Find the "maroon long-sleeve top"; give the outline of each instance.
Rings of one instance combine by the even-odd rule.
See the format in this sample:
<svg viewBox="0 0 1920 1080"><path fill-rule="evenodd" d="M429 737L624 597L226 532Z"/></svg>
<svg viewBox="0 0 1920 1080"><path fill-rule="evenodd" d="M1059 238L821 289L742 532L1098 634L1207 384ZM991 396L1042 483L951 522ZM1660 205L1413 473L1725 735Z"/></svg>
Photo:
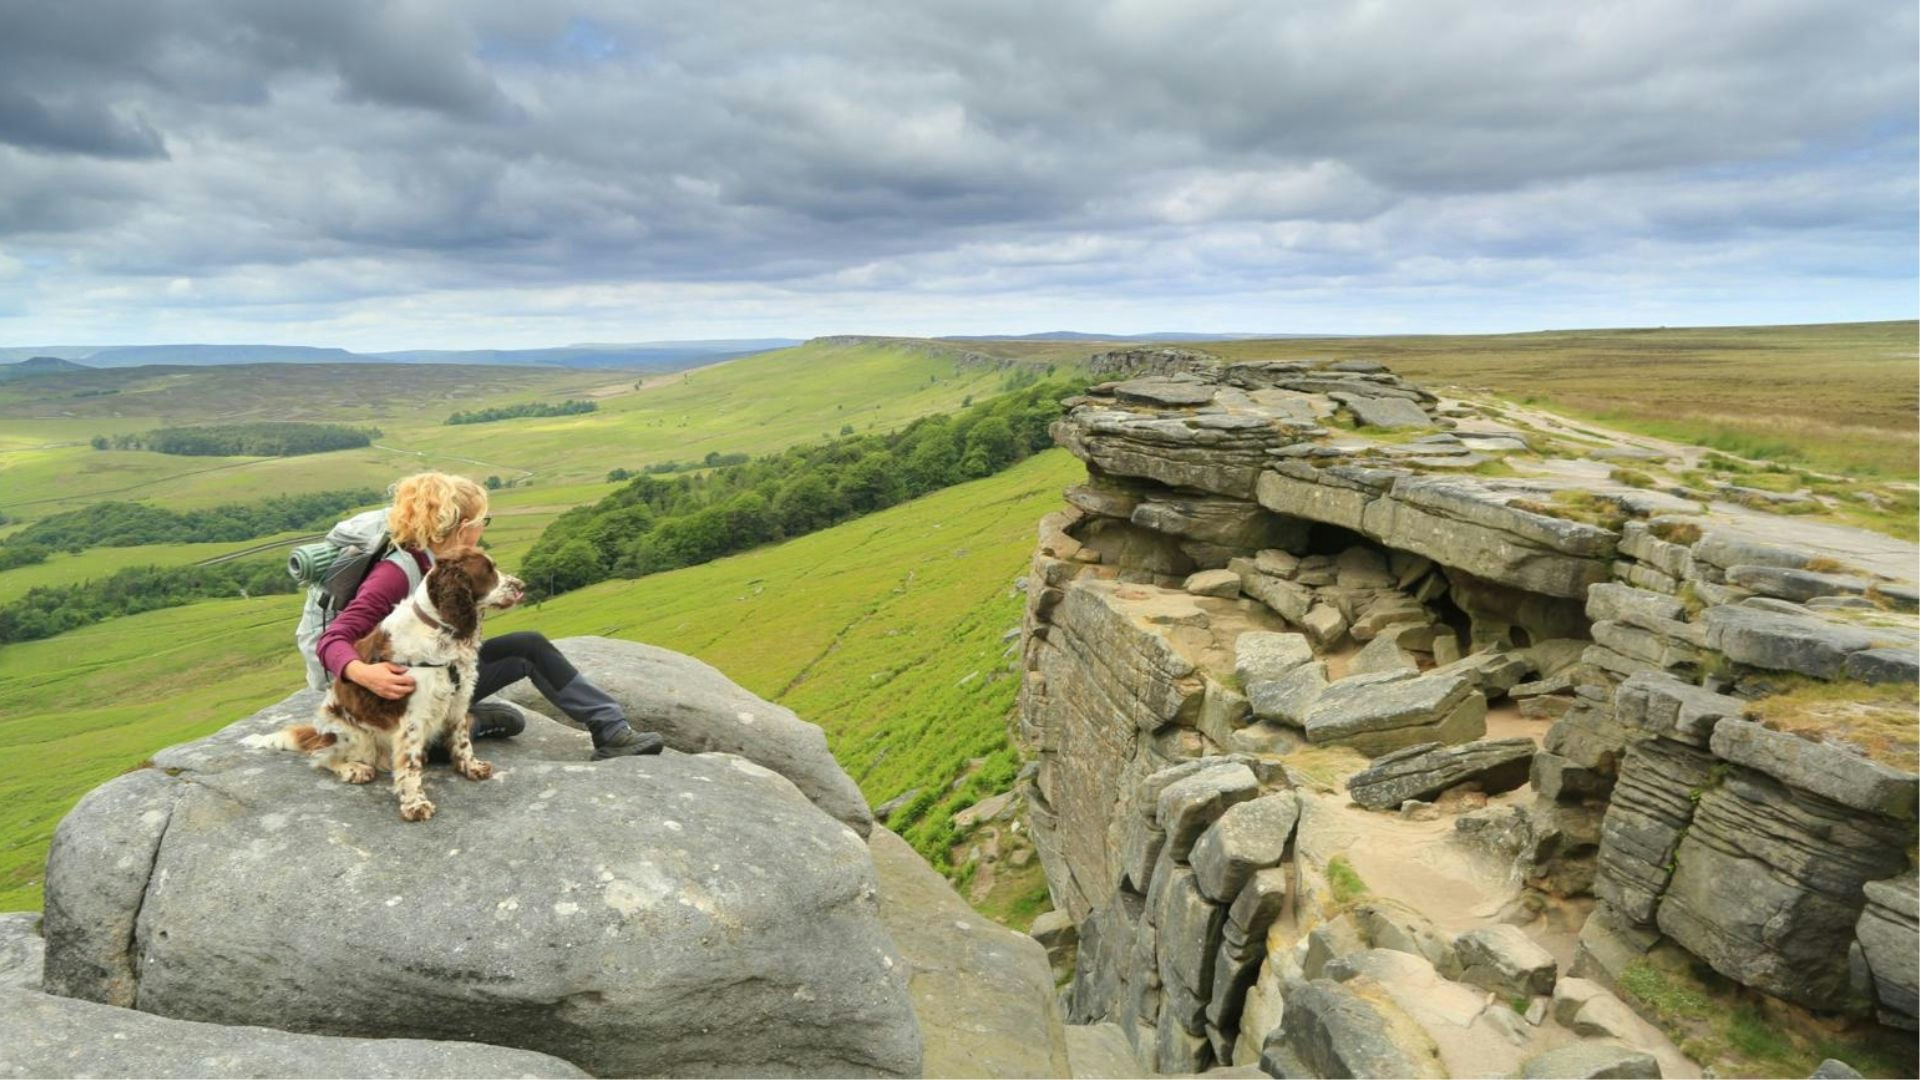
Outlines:
<svg viewBox="0 0 1920 1080"><path fill-rule="evenodd" d="M334 618L315 646L317 657L331 676L339 677L348 663L358 659L354 646L356 642L370 632L408 596L410 591L406 574L389 560L382 559L369 572L350 603ZM423 551L410 551L424 574L432 564L429 555Z"/></svg>

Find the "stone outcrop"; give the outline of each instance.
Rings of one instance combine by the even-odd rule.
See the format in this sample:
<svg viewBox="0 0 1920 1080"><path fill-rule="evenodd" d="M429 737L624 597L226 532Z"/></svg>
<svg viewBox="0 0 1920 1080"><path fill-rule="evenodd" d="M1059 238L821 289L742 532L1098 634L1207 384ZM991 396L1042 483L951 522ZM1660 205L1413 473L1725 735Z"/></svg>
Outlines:
<svg viewBox="0 0 1920 1080"><path fill-rule="evenodd" d="M1100 361L1107 382L1070 402L1055 439L1087 464L1088 478L1042 526L1028 592L1020 736L1038 759L1030 787L1035 841L1055 899L1082 932L1070 1018L1115 1023L1144 1063L1166 1071L1264 1059L1271 1069L1348 1068L1317 1015L1344 1016L1325 972L1359 977L1342 956L1394 947L1431 965L1430 976L1368 960L1403 996L1385 996L1462 1069L1638 1076L1649 1062L1603 1044L1648 1037L1619 998L1587 995L1560 1020L1548 1015L1555 970L1492 958L1484 934L1457 945L1414 919L1375 926L1357 920L1336 805L1398 812L1407 821L1454 817L1461 857L1495 859L1531 897L1502 916L1517 923L1552 898L1597 899L1575 966L1606 981L1662 940L1750 987L1817 1009L1911 1024L1914 982L1897 946L1913 940L1911 858L1920 785L1897 731L1849 731L1849 702L1920 680L1913 547L1820 525L1846 551L1866 552L1858 566L1806 545L1757 511L1678 489L1630 487L1597 461L1567 456L1566 429L1521 427L1466 404L1443 402L1372 363L1222 362L1189 350L1126 350ZM1408 986L1454 1001L1467 981L1538 1002L1524 1012L1486 1008L1469 1025L1525 1054L1493 1066L1452 1043ZM1300 806L1290 845L1245 824L1290 789ZM1562 1053L1527 1036L1537 1014L1572 1046ZM1790 691L1807 704L1776 723L1766 699ZM1613 446L1590 456L1663 457L1665 451ZM1329 776L1326 755L1359 752L1360 760ZM1294 992L1329 1005L1295 1010Z"/></svg>
<svg viewBox="0 0 1920 1080"><path fill-rule="evenodd" d="M352 1039L504 1042L603 1075L763 1072L803 1075L918 1075L924 1065L913 978L1008 1025L1008 1038L1046 1031L1051 979L1039 946L1022 936L983 927L977 936L929 926L898 949L878 906L882 885L867 843L781 775L731 753L676 753L587 764L585 735L535 716L523 736L481 747L496 776L476 784L430 768L427 780L441 811L426 825L400 822L385 788L342 786L292 756L245 747L243 738L310 715L316 695L304 692L210 737L154 755L154 766L113 780L82 800L56 830L46 881L46 989L52 993L203 1024L271 1027ZM879 839L892 888L958 908L959 899L901 868L895 840ZM989 1034L956 1052L952 1018L930 1013L938 1053L955 1060L1000 1061ZM667 702L635 701L637 716L692 713L684 685ZM1065 1067L1058 1038L1024 1051L1040 1072ZM986 967L999 968L1002 990L963 995L954 988ZM778 715L737 688L723 700L758 719ZM619 672L576 652L597 683L619 685Z"/></svg>

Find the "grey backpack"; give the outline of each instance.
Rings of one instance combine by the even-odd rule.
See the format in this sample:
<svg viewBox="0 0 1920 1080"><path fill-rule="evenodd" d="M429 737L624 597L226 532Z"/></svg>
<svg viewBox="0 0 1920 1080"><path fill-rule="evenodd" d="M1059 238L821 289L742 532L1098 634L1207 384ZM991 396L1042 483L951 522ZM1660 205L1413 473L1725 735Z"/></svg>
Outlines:
<svg viewBox="0 0 1920 1080"><path fill-rule="evenodd" d="M413 555L393 545L387 530L387 509L378 509L357 514L336 524L323 541L294 548L287 567L294 580L309 587L296 635L297 648L305 664L308 686L319 691L327 688L332 680L315 654L315 646L333 619L349 604L375 565L382 561L392 562L406 575L410 592L418 587L423 575Z"/></svg>

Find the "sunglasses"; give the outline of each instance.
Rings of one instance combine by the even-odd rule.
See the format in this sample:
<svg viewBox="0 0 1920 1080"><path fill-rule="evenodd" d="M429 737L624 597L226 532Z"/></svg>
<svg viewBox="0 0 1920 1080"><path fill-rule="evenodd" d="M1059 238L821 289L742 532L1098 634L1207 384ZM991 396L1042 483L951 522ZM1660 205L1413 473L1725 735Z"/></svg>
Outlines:
<svg viewBox="0 0 1920 1080"><path fill-rule="evenodd" d="M478 525L483 528L491 524L492 517L490 513L477 520L470 520L464 523L467 526Z"/></svg>

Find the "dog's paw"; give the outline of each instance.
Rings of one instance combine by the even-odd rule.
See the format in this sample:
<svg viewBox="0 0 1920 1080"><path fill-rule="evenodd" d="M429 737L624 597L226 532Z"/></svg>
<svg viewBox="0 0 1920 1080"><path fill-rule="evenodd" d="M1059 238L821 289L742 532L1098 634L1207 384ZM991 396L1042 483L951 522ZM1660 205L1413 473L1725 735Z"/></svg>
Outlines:
<svg viewBox="0 0 1920 1080"><path fill-rule="evenodd" d="M337 770L337 774L343 782L350 784L366 784L375 779L376 771L371 764L360 762L351 762L342 766Z"/></svg>
<svg viewBox="0 0 1920 1080"><path fill-rule="evenodd" d="M489 779L493 774L493 767L490 763L477 759L470 759L464 765L456 764L456 770L467 779L475 781L483 781Z"/></svg>
<svg viewBox="0 0 1920 1080"><path fill-rule="evenodd" d="M436 808L433 803L423 798L416 801L402 802L400 809L402 819L411 822L430 820Z"/></svg>

